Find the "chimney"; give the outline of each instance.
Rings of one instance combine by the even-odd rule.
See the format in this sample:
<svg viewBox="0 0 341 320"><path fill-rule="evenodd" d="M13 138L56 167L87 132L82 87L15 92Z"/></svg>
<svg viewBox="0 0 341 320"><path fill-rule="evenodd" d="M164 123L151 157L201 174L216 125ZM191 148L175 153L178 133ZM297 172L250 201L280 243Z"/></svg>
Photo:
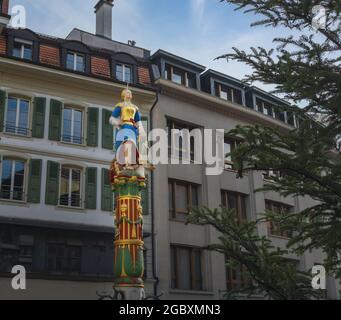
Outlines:
<svg viewBox="0 0 341 320"><path fill-rule="evenodd" d="M0 0L0 34L1 34L4 28L8 25L10 21L9 10L9 0Z"/></svg>
<svg viewBox="0 0 341 320"><path fill-rule="evenodd" d="M110 39L112 39L112 9L114 0L99 0L95 7L96 19L96 35L104 37Z"/></svg>

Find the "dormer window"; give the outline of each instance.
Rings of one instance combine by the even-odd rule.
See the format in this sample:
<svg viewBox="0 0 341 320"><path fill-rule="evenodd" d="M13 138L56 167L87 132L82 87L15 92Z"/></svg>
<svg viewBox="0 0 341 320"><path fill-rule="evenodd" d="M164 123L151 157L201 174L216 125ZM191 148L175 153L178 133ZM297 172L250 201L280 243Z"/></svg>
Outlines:
<svg viewBox="0 0 341 320"><path fill-rule="evenodd" d="M74 52L69 51L67 54L66 64L66 68L70 70L81 72L85 72L85 56L82 54L81 54Z"/></svg>
<svg viewBox="0 0 341 320"><path fill-rule="evenodd" d="M132 83L133 81L133 67L129 65L123 64L118 63L117 65L116 63L116 79L123 82Z"/></svg>
<svg viewBox="0 0 341 320"><path fill-rule="evenodd" d="M192 88L196 89L197 87L196 80L196 76L195 74L181 69L170 65L166 65L165 73L165 77L166 79L178 84L181 85Z"/></svg>
<svg viewBox="0 0 341 320"><path fill-rule="evenodd" d="M16 39L18 38L14 39L13 48L13 56L21 59L32 60L33 56L33 45L32 41L22 40L24 39Z"/></svg>
<svg viewBox="0 0 341 320"><path fill-rule="evenodd" d="M242 105L243 103L242 95L242 91L238 89L230 87L229 86L218 83L216 83L216 89L215 87L216 95L222 99L236 103Z"/></svg>

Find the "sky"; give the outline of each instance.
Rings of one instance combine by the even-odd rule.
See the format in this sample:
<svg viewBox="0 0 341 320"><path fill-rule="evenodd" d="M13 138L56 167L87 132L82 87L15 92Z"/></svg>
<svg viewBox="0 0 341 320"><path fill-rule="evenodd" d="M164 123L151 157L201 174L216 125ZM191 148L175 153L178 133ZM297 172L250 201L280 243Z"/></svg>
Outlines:
<svg viewBox="0 0 341 320"><path fill-rule="evenodd" d="M241 11L234 11L235 7L226 3L222 3L218 0L115 0L113 11L113 39L125 43L129 40L135 40L137 46L149 49L152 53L159 49L162 49L239 79L243 79L244 75L252 71L244 64L232 61L220 60L213 60L218 56L231 52L233 47L246 50L252 46L261 46L269 49L273 47L272 39L277 36L283 36L283 30L275 30L271 28L259 27L251 28L250 24L260 18L250 14L245 14ZM11 6L22 5L26 8L26 26L34 31L64 38L75 27L95 34L95 19L94 6L98 0L10 0ZM272 89L272 87L257 83L260 88L267 90Z"/></svg>

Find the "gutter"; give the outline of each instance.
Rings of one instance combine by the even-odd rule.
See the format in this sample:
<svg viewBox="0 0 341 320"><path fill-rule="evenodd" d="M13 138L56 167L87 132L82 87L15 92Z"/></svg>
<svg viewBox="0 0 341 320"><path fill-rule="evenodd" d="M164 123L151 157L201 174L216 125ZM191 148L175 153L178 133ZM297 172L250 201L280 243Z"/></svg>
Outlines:
<svg viewBox="0 0 341 320"><path fill-rule="evenodd" d="M154 199L154 173L152 169L151 174L151 205L152 213L151 211L152 237L152 271L154 283L153 285L154 287L154 296L157 297L158 291L159 278L158 277L156 271L156 262L155 241L155 228ZM153 112L159 100L159 91L156 91L156 97L154 102L150 111L150 128L152 131L153 127Z"/></svg>

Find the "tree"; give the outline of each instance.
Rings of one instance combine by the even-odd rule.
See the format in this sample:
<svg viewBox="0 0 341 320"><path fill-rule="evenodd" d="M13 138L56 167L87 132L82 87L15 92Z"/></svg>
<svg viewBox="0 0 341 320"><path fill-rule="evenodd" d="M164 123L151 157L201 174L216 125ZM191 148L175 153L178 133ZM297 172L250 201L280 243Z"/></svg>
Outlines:
<svg viewBox="0 0 341 320"><path fill-rule="evenodd" d="M286 132L280 132L271 128L259 126L240 126L229 132L229 136L241 138L243 142L232 152L231 156L240 177L248 170L275 170L281 172L281 177L272 177L262 190L273 190L285 196L306 196L316 200L316 205L297 214L281 217L271 214L267 217L273 219L282 227L295 233L288 245L299 253L311 248L321 248L326 254L326 265L330 271L341 277L340 259L341 255L341 164L340 157L335 148L335 139L341 130L341 2L337 0L322 1L311 0L220 0L228 3L237 5L237 9L263 16L265 18L252 24L273 27L281 26L300 34L299 36L290 36L273 40L277 47L268 51L261 47L251 48L249 53L233 47L232 52L218 57L237 60L252 67L253 73L245 78L246 82L260 81L266 84L275 84L274 93L280 93L293 104L305 102L305 108L287 107L285 111L297 113L298 127ZM323 6L325 10L326 24L318 29L312 27L316 5ZM312 118L324 119L322 124L315 123Z"/></svg>
<svg viewBox="0 0 341 320"><path fill-rule="evenodd" d="M279 107L280 111L296 114L297 127L285 132L262 126L238 126L227 135L243 140L230 155L240 178L247 171L264 171L273 170L281 174L272 176L260 191L272 190L285 196L309 197L317 201L315 205L298 213L281 216L268 212L259 220L237 224L232 212L225 210L194 209L188 222L212 225L220 232L220 244L211 244L208 248L222 253L247 269L252 285L245 290L250 293L259 290L274 299L308 299L314 297L308 287L307 276L286 263L285 255L290 251L299 254L311 248L321 248L326 254L326 267L337 277L341 277L341 165L340 156L335 147L335 139L341 132L341 2L337 0L220 0L235 5L236 9L262 16L262 20L254 22L252 26L283 27L297 34L272 40L276 47L268 51L261 47L252 47L249 52L233 48L231 52L217 58L232 59L251 66L254 71L244 79L246 83L259 82L275 85L274 93L282 94L283 98L291 103L290 107ZM282 229L294 234L288 244L287 251L274 248L268 240L257 235L257 225L265 221L271 220ZM326 24L317 29L312 26L317 9L322 9ZM303 103L304 107L300 108L296 106Z"/></svg>
<svg viewBox="0 0 341 320"><path fill-rule="evenodd" d="M203 225L212 225L219 233L219 243L209 245L206 249L218 252L224 254L227 263L227 267L237 267L242 265L248 280L247 285L239 290L226 291L226 298L238 298L242 294L249 296L251 295L260 294L266 298L278 300L304 300L321 297L321 292L312 289L311 282L311 273L298 271L293 263L285 257L290 251L274 247L269 239L264 236L257 235L257 227L259 223L265 223L264 219L253 221L237 221L235 210L229 210L223 207L219 209L211 210L207 208L201 208L193 209L189 218L188 222Z"/></svg>

